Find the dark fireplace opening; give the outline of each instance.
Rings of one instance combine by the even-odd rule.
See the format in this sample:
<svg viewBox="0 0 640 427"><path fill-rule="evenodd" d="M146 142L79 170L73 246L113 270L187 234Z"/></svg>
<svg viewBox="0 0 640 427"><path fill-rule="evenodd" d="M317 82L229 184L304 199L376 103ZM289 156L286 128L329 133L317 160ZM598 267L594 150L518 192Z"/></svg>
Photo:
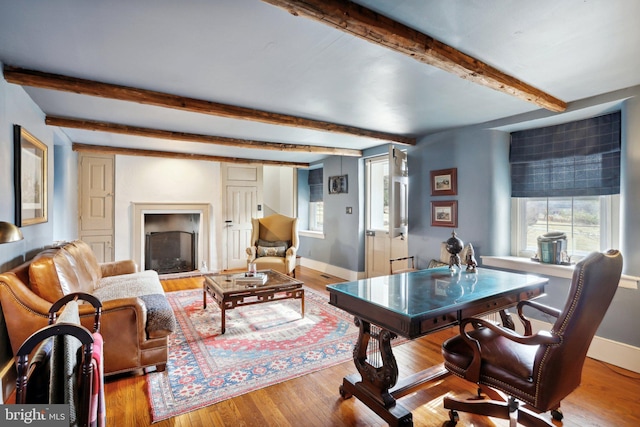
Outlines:
<svg viewBox="0 0 640 427"><path fill-rule="evenodd" d="M152 232L146 233L145 260L145 268L154 270L161 274L187 272L195 270L196 262L196 238L197 234L195 232L175 231L163 231L159 232Z"/></svg>

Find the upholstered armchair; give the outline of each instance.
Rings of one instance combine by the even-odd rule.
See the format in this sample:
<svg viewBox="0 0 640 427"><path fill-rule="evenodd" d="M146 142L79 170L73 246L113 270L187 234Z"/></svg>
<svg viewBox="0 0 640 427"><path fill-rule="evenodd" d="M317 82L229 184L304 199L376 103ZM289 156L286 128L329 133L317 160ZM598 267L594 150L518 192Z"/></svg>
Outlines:
<svg viewBox="0 0 640 427"><path fill-rule="evenodd" d="M442 348L445 368L454 374L479 385L478 396L467 400L448 397L444 398L444 407L450 410L450 425L457 423L459 411L512 420L527 426L554 426L548 418L539 415L550 410L553 419L561 421L560 402L580 385L582 370L590 344L617 290L622 268L622 256L616 249L604 253L591 253L576 265L567 299L563 309L559 310L531 300L519 302L517 309L524 328L524 335L481 319L471 318L463 320L460 325L460 334L446 341ZM530 321L523 315L525 310L535 310L556 320L549 331L543 331L533 334ZM482 399L481 391L493 400Z"/></svg>
<svg viewBox="0 0 640 427"><path fill-rule="evenodd" d="M278 214L274 214L263 218L252 218L252 233L251 240L252 246L247 248L248 262L254 262L258 270L272 269L283 273L295 277L296 254L299 244L297 224L298 219Z"/></svg>

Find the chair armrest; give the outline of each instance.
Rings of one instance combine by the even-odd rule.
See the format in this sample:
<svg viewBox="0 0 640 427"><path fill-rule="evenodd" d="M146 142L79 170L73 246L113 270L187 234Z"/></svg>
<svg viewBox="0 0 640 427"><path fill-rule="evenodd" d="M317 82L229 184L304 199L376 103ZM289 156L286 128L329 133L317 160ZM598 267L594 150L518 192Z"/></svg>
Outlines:
<svg viewBox="0 0 640 427"><path fill-rule="evenodd" d="M100 264L101 272L101 276L104 277L114 276L118 275L136 273L138 269L135 261L131 260L122 260L118 261L103 263Z"/></svg>
<svg viewBox="0 0 640 427"><path fill-rule="evenodd" d="M10 272L0 276L0 297L2 308L2 313L9 336L9 340L11 344L12 354L16 354L19 348L26 339L34 332L48 325L48 313L51 303L33 292Z"/></svg>
<svg viewBox="0 0 640 427"><path fill-rule="evenodd" d="M460 326L460 336L473 351L473 359L466 371L465 378L466 379L475 383L479 383L482 357L481 355L482 351L480 342L471 336L466 330L467 325L471 325L476 329L482 327L486 327L498 335L515 342L526 345L547 345L558 344L561 340L559 336L553 335L543 330L535 335L525 336L506 328L494 324L494 323L478 318L466 318L461 321Z"/></svg>
<svg viewBox="0 0 640 427"><path fill-rule="evenodd" d="M291 246L286 250L285 257L287 258L291 258L291 257L295 258L297 252L297 248L293 246Z"/></svg>
<svg viewBox="0 0 640 427"><path fill-rule="evenodd" d="M524 327L524 334L528 336L532 334L531 321L524 315L523 310L524 306L529 306L534 308L545 314L558 318L561 312L557 309L531 300L523 300L518 303L517 308L518 315Z"/></svg>
<svg viewBox="0 0 640 427"><path fill-rule="evenodd" d="M251 247L246 248L246 252L248 256L247 259L248 262L251 262L255 260L256 256L256 248L255 246L251 246Z"/></svg>

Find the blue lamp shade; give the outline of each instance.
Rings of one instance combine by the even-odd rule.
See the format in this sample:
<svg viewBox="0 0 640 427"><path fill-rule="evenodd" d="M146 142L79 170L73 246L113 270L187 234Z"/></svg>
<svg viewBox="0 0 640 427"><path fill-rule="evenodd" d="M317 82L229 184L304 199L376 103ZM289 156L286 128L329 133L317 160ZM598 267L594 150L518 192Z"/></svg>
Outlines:
<svg viewBox="0 0 640 427"><path fill-rule="evenodd" d="M15 225L11 223L0 221L0 244L4 243L8 243L18 241L23 239L23 236L19 228Z"/></svg>

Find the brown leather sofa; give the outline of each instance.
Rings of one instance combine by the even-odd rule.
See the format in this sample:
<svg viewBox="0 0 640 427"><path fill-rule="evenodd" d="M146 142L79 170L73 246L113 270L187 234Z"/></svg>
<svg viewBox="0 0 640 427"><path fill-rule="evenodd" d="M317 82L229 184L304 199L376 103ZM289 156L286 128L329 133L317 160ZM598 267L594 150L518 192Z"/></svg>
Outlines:
<svg viewBox="0 0 640 427"><path fill-rule="evenodd" d="M22 343L33 333L48 324L48 308L62 296L75 292L84 292L94 295L102 302L101 331L104 341L104 375L119 373L154 366L160 371L166 368L168 336L175 330L175 319L156 272L151 270L138 272L135 262L128 260L99 264L90 246L83 241L77 240L58 247L42 251L30 261L0 275L0 300L14 356ZM95 312L91 304L80 305L81 324L92 331Z"/></svg>

